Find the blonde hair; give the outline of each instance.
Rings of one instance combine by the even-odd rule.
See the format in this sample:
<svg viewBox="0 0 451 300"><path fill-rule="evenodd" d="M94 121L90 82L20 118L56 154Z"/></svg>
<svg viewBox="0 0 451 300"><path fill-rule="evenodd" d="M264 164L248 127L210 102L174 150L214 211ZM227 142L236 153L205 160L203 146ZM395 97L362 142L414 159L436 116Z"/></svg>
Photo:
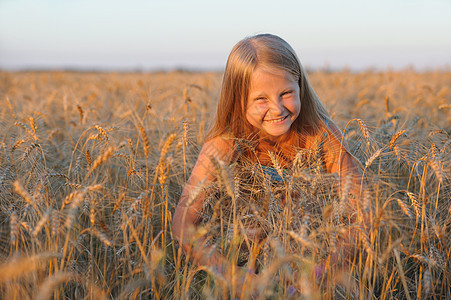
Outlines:
<svg viewBox="0 0 451 300"><path fill-rule="evenodd" d="M298 133L305 133L316 134L323 126L324 119L328 118L328 114L322 103L309 83L307 76L295 52L289 44L280 37L270 34L260 34L243 39L234 46L228 58L223 78L216 115L211 128L206 136L206 140L226 134L231 134L233 138L250 138L256 132L247 120L245 115L249 88L253 72L257 66L281 69L293 75L298 81L300 89L301 111L293 125Z"/></svg>

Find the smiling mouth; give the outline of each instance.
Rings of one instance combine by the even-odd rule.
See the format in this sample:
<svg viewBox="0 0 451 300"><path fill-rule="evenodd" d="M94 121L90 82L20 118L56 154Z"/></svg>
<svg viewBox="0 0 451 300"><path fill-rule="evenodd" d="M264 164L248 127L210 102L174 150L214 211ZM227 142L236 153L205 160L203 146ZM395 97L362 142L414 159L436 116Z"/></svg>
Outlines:
<svg viewBox="0 0 451 300"><path fill-rule="evenodd" d="M272 123L276 123L284 121L288 116L288 115L275 119L268 120L264 120L265 122Z"/></svg>

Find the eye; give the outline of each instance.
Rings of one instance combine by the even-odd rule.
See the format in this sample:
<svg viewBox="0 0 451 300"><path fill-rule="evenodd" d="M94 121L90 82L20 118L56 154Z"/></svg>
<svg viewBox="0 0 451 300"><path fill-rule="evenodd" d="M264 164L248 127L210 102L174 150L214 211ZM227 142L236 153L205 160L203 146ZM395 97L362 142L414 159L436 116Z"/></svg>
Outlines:
<svg viewBox="0 0 451 300"><path fill-rule="evenodd" d="M284 92L280 95L283 96L281 97L293 94L294 91L293 90L289 90Z"/></svg>
<svg viewBox="0 0 451 300"><path fill-rule="evenodd" d="M266 101L266 98L264 97L258 97L254 99L254 101L258 101L261 102Z"/></svg>

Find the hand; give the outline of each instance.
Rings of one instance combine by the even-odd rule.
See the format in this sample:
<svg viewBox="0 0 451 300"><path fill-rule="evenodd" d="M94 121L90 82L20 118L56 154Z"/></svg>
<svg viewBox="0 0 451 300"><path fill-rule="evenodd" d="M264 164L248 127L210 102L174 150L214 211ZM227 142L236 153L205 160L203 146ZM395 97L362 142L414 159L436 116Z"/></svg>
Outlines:
<svg viewBox="0 0 451 300"><path fill-rule="evenodd" d="M236 267L238 268L235 271L235 292L233 296L240 300L241 298L246 299L250 297L256 293L255 285L258 280L258 275L256 275L252 269Z"/></svg>
<svg viewBox="0 0 451 300"><path fill-rule="evenodd" d="M326 273L324 264L319 264L321 265L316 265L313 270L315 278L317 284L321 284L321 283L326 277Z"/></svg>
<svg viewBox="0 0 451 300"><path fill-rule="evenodd" d="M253 226L252 227L248 227L244 230L243 234L252 241L257 242L261 241L266 235L264 231L261 227Z"/></svg>

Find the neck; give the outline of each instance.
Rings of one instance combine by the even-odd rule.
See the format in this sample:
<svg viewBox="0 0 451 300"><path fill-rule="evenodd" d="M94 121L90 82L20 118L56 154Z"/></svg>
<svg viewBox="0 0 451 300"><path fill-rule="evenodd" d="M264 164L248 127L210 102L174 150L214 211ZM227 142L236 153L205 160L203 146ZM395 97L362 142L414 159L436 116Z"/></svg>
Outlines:
<svg viewBox="0 0 451 300"><path fill-rule="evenodd" d="M267 143L268 145L275 146L281 146L285 144L289 144L293 142L294 134L290 131L281 136L276 137L265 134L260 134L260 136L259 137L261 141Z"/></svg>

